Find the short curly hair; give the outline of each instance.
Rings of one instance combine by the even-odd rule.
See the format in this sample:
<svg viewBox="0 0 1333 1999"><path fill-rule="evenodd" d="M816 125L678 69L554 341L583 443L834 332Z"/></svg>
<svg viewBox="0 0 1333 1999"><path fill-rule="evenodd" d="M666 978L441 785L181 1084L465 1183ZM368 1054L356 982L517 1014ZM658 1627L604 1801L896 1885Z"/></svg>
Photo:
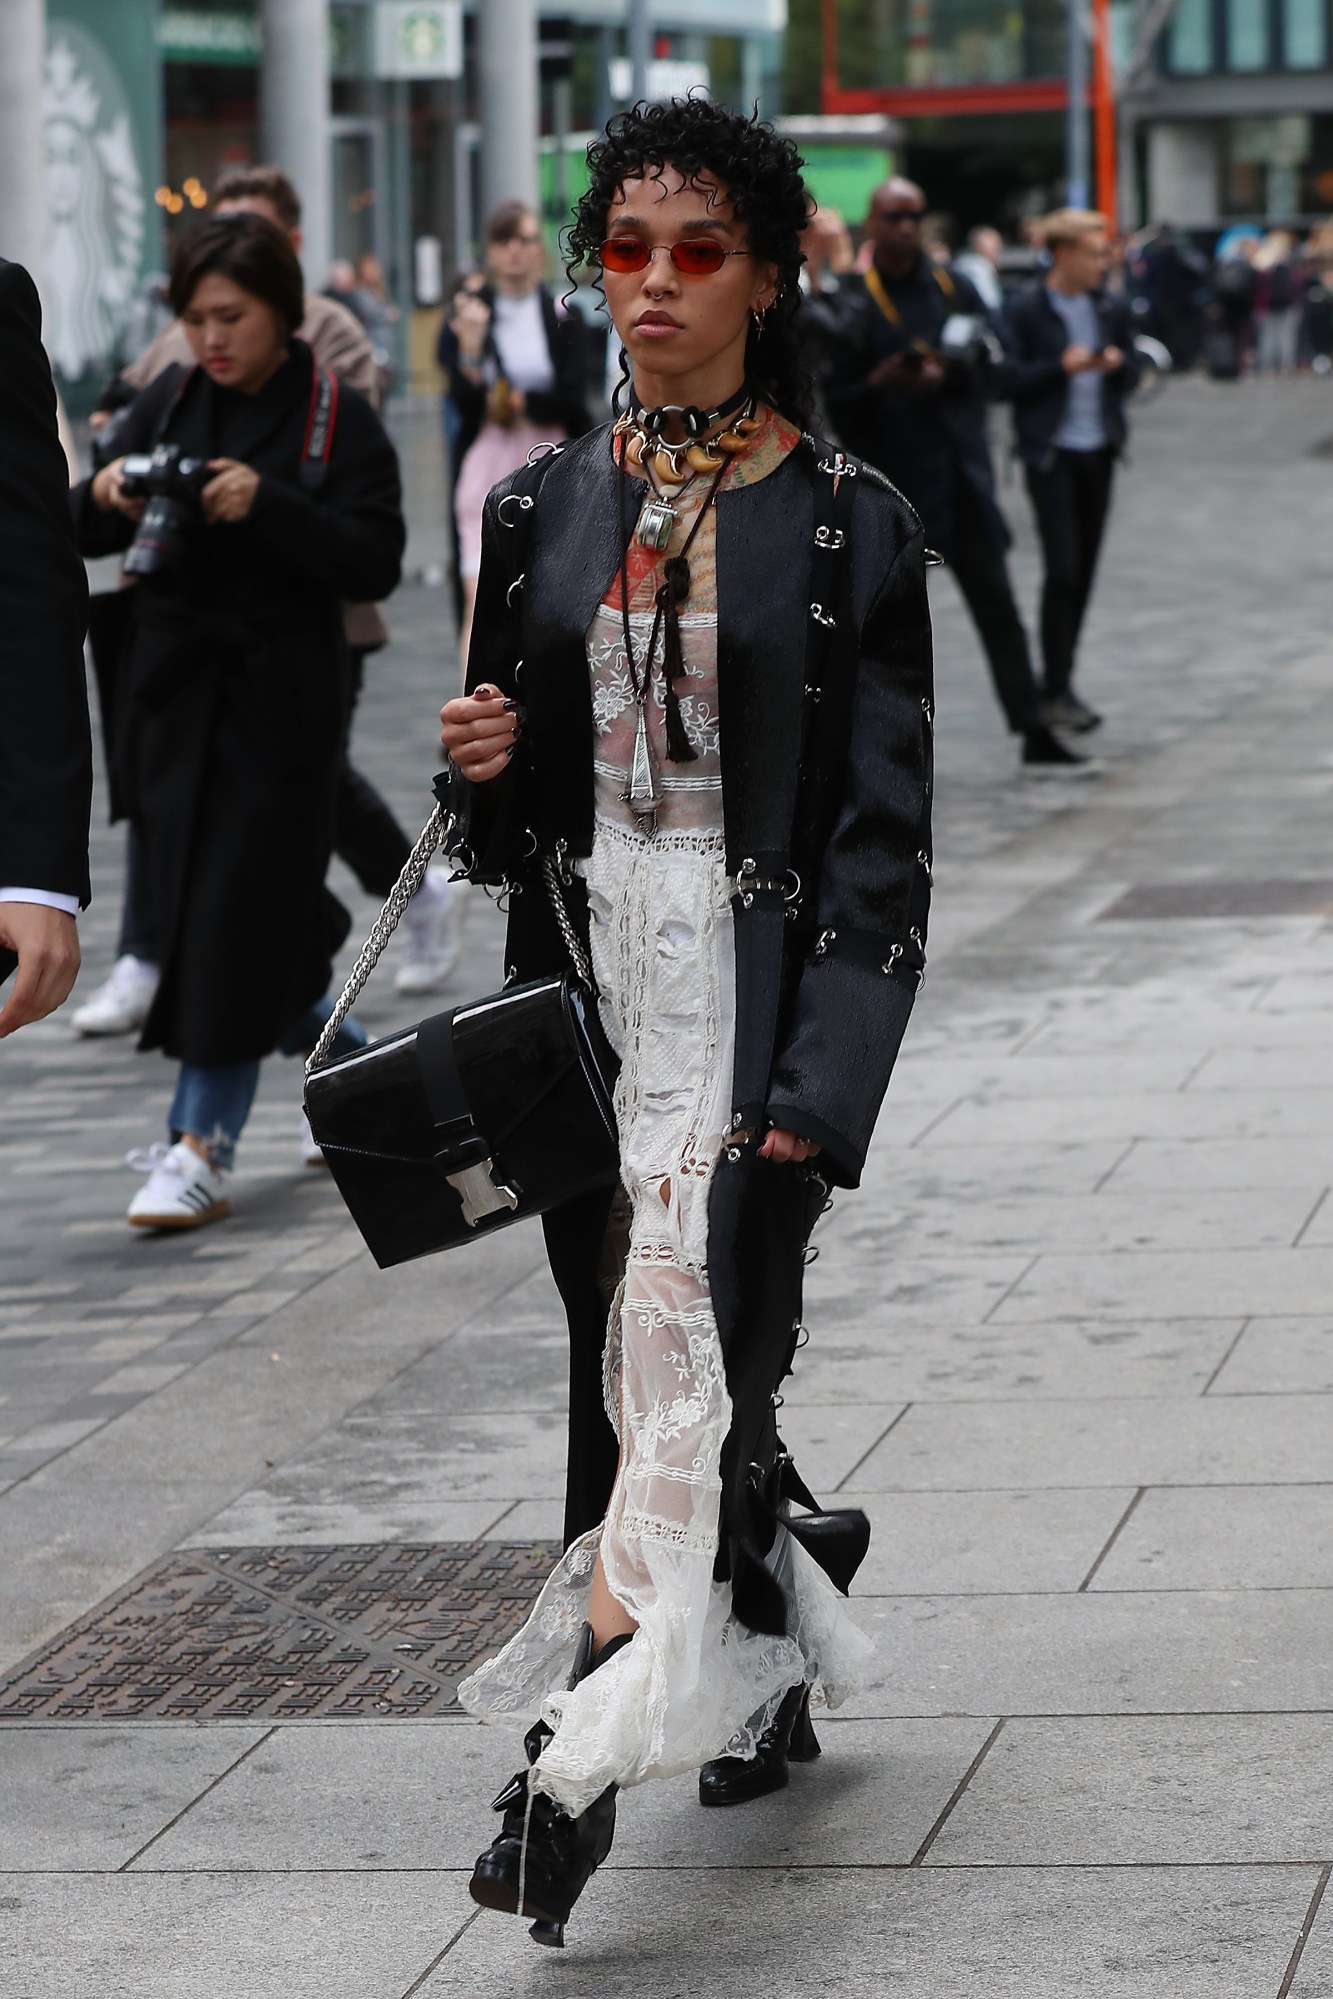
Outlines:
<svg viewBox="0 0 1333 1999"><path fill-rule="evenodd" d="M704 98L693 96L653 104L639 103L610 120L605 136L588 147L589 187L579 201L563 244L571 276L581 266L597 266L615 194L627 179L653 176L669 166L688 181L707 175L724 189L758 259L775 264L779 272L778 296L747 340L746 367L753 384L785 415L809 426L813 387L795 322L801 299L799 277L804 258L800 240L813 206L801 174L804 162L792 143L756 117L745 117Z"/></svg>

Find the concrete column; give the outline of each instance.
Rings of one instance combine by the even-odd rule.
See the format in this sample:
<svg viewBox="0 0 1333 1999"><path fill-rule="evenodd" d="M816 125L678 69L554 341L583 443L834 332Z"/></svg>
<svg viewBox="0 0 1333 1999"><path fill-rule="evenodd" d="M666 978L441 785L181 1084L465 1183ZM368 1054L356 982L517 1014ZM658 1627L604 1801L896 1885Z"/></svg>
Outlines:
<svg viewBox="0 0 1333 1999"><path fill-rule="evenodd" d="M481 113L481 190L483 218L506 200L520 200L540 213L537 140L539 131L538 38L535 0L486 0L479 12L480 95Z"/></svg>
<svg viewBox="0 0 1333 1999"><path fill-rule="evenodd" d="M1218 220L1219 140L1212 126L1204 121L1152 122L1147 131L1148 222L1166 222L1176 226L1216 225Z"/></svg>
<svg viewBox="0 0 1333 1999"><path fill-rule="evenodd" d="M327 0L262 0L261 134L265 163L280 165L295 184L303 205L303 264L309 289L318 291L326 281L332 252L329 39Z"/></svg>
<svg viewBox="0 0 1333 1999"><path fill-rule="evenodd" d="M26 267L37 284L41 285L46 221L46 169L43 112L46 0L0 0L0 254Z"/></svg>

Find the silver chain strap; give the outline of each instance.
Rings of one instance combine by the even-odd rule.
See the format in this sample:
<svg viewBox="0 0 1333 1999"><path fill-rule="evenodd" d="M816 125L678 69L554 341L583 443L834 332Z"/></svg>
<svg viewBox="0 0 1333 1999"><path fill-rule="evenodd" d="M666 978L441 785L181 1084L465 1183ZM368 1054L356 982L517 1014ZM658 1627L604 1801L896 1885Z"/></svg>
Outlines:
<svg viewBox="0 0 1333 1999"><path fill-rule="evenodd" d="M340 996L306 1064L307 1076L322 1066L339 1031L396 930L412 898L423 881L430 861L446 835L446 826L453 828L453 814L446 820L442 807L437 804L413 849L359 953Z"/></svg>
<svg viewBox="0 0 1333 1999"><path fill-rule="evenodd" d="M447 841L456 821L437 804L359 953L338 1000L306 1064L307 1076L320 1068L327 1059L334 1040L392 938L438 847ZM591 992L596 990L590 965L566 908L557 862L548 856L543 862L543 871L556 920L577 977Z"/></svg>
<svg viewBox="0 0 1333 1999"><path fill-rule="evenodd" d="M548 856L543 859L543 871L557 923L577 977L590 992L596 992L591 966L571 921L563 895L560 872L556 861Z"/></svg>

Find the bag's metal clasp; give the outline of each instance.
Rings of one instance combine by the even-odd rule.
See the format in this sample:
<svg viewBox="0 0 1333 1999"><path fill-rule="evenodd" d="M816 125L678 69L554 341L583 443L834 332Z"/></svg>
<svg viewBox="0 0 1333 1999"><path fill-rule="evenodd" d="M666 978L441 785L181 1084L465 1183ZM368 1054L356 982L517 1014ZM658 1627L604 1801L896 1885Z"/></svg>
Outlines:
<svg viewBox="0 0 1333 1999"><path fill-rule="evenodd" d="M518 1208L518 1193L504 1182L497 1182L493 1176L494 1159L488 1158L478 1163L446 1175L448 1182L459 1196L465 1223L475 1229L481 1221L491 1214Z"/></svg>

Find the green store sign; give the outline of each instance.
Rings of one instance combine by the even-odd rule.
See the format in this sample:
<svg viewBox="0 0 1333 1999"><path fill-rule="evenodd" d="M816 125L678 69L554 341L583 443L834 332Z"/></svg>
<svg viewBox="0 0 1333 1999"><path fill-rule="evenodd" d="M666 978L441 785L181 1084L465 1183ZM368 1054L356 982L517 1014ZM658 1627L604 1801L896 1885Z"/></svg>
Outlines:
<svg viewBox="0 0 1333 1999"><path fill-rule="evenodd" d="M168 6L162 10L157 29L157 44L164 61L218 65L254 66L259 60L262 43L261 24L253 14L232 10L197 10Z"/></svg>

